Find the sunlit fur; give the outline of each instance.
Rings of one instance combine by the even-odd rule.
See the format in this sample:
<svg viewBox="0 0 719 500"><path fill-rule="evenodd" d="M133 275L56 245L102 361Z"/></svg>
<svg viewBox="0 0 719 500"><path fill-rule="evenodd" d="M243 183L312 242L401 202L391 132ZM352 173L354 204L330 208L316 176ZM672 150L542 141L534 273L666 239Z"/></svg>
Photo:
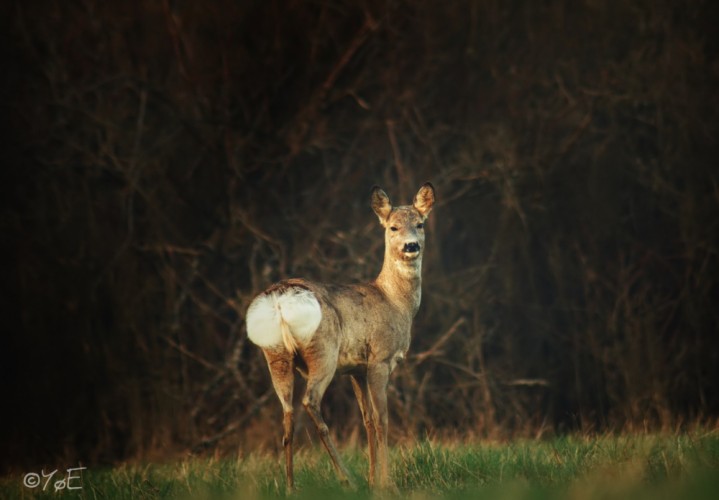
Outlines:
<svg viewBox="0 0 719 500"><path fill-rule="evenodd" d="M246 319L248 338L259 347L277 347L283 344L287 350L294 353L300 345L307 343L316 331L322 318L320 306L315 296L311 291L296 287L289 287L267 291L254 299L248 310ZM283 322L287 325L288 329L283 336Z"/></svg>
<svg viewBox="0 0 719 500"><path fill-rule="evenodd" d="M435 202L434 188L428 182L420 188L411 205L393 207L387 194L378 187L372 188L371 205L385 231L385 250L383 266L376 280L348 285L322 283L301 279L289 279L273 285L254 300L248 312L247 327L250 339L261 347L268 364L274 388L283 406L283 445L288 489L293 487L294 386L296 369L307 379L302 403L315 425L339 477L352 484L351 476L337 450L321 412L320 405L325 391L337 373L344 373L350 376L367 434L370 485L388 486L390 482L387 444L388 426L387 389L390 374L405 357L410 345L412 321L419 307L421 298L421 267L425 238L423 225Z"/></svg>

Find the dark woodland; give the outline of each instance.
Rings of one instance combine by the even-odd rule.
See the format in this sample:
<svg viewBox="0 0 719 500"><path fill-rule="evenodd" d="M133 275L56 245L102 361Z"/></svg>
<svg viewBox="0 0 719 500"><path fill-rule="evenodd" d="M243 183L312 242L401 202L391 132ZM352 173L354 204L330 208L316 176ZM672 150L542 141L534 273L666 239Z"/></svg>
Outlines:
<svg viewBox="0 0 719 500"><path fill-rule="evenodd" d="M280 410L261 352L247 340L243 318L252 297L277 279L303 277L326 282L354 282L374 279L382 264L383 232L369 206L370 188L380 184L396 204L407 204L423 181L434 183L438 202L427 224L422 306L415 320L410 357L393 375L390 392L390 443L427 436L459 440L531 438L568 433L655 431L717 425L719 410L719 48L717 2L697 0L579 1L229 1L51 1L10 2L0 7L4 68L0 86L4 130L1 227L6 256L2 261L3 292L1 464L6 471L32 464L99 463L280 448ZM324 415L340 442L361 444L363 428L348 379L337 378L324 397ZM314 430L304 416L296 435L314 442Z"/></svg>

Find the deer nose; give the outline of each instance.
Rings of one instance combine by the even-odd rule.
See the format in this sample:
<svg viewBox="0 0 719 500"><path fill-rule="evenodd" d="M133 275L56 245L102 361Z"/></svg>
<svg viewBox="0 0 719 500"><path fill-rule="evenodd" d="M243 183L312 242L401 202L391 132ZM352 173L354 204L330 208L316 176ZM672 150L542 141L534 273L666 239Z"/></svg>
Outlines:
<svg viewBox="0 0 719 500"><path fill-rule="evenodd" d="M415 242L411 242L409 243L405 243L404 247L403 248L403 252L409 253L418 252L419 252L420 248L420 247L419 243Z"/></svg>

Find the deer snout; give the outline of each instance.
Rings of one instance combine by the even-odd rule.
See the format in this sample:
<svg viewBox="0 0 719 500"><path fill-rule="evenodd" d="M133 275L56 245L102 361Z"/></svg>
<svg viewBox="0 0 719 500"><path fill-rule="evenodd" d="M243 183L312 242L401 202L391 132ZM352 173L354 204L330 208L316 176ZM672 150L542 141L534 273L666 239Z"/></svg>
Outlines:
<svg viewBox="0 0 719 500"><path fill-rule="evenodd" d="M408 253L414 253L419 252L420 248L420 246L418 242L410 242L405 244L403 248L403 252Z"/></svg>

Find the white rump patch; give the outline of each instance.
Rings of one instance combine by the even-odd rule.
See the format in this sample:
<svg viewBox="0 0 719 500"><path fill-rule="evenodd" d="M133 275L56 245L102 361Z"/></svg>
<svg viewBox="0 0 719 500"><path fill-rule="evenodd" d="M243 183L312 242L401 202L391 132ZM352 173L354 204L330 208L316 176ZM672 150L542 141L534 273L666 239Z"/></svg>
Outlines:
<svg viewBox="0 0 719 500"><path fill-rule="evenodd" d="M248 337L252 342L260 347L275 347L283 344L281 320L285 322L290 330L292 337L301 344L308 342L317 329L322 317L320 305L314 294L310 291L299 287L291 287L266 294L264 293L255 298L248 308L246 319Z"/></svg>

